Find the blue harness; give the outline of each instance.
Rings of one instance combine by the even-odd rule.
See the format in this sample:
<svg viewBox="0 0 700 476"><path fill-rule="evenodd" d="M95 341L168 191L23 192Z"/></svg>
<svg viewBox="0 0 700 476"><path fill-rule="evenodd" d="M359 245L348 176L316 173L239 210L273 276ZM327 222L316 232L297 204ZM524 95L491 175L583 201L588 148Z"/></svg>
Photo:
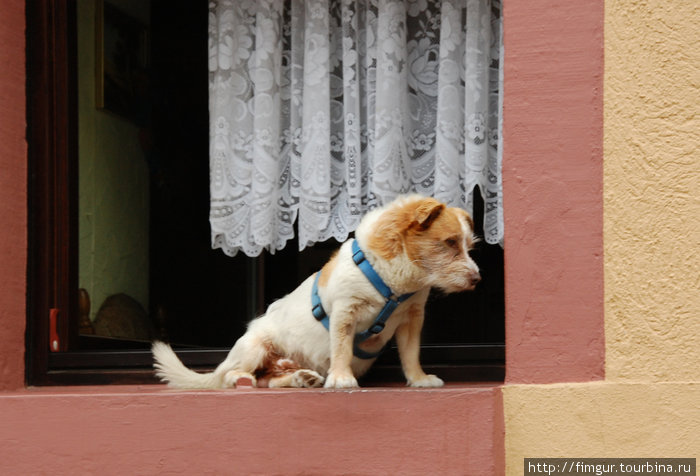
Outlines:
<svg viewBox="0 0 700 476"><path fill-rule="evenodd" d="M371 337L379 333L384 329L386 322L399 304L411 297L415 293L410 293L399 296L395 296L393 292L384 282L368 261L355 239L352 243L353 260L358 267L377 290L385 299L385 304L373 323L367 330L357 333L354 339L354 347L353 351L355 356L362 359L372 359L378 357L384 350L384 348L375 353L368 352L361 349L358 345ZM312 312L314 317L323 324L326 329L329 330L329 317L323 307L318 292L318 282L321 274L320 270L316 275L312 290Z"/></svg>

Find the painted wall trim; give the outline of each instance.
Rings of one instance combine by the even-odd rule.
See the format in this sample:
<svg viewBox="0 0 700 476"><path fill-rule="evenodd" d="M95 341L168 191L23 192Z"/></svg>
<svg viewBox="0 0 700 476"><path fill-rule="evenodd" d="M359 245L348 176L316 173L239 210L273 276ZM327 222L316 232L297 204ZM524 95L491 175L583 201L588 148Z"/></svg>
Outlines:
<svg viewBox="0 0 700 476"><path fill-rule="evenodd" d="M24 1L14 0L3 3L0 18L0 115L0 217L0 294L0 390L15 389L24 385L24 372L27 269L27 146L25 138L26 127L25 54L25 16Z"/></svg>
<svg viewBox="0 0 700 476"><path fill-rule="evenodd" d="M504 155L503 164L506 282L506 383L543 383L599 380L604 378L603 192L603 1L569 2L535 0L526 2L504 1Z"/></svg>

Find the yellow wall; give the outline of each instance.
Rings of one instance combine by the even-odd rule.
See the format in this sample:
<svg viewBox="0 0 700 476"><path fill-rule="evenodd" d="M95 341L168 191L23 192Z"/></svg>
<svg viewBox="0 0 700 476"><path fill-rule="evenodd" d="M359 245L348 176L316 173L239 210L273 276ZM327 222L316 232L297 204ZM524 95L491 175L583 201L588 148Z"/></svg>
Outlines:
<svg viewBox="0 0 700 476"><path fill-rule="evenodd" d="M695 0L672 1L657 0L648 2L607 1L605 33L605 211L606 373L609 379L639 381L697 381L700 370L700 151L700 4Z"/></svg>
<svg viewBox="0 0 700 476"><path fill-rule="evenodd" d="M504 388L507 474L522 474L524 457L700 457L700 151L700 121L697 114L700 101L700 4L697 0L605 1L604 152L604 213L606 378L603 382L545 385L509 385Z"/></svg>
<svg viewBox="0 0 700 476"><path fill-rule="evenodd" d="M674 457L681 458L700 457L700 383L621 383L607 381L577 384L527 385L505 386L504 391L506 434L505 445L508 474L523 474L523 458L545 457L598 458L604 457L651 458Z"/></svg>
<svg viewBox="0 0 700 476"><path fill-rule="evenodd" d="M105 298L115 293L127 293L148 309L149 229L149 170L138 138L139 130L135 124L114 114L96 109L95 76L95 0L82 0L77 3L78 27L78 55L79 173L79 286L88 290L91 298L91 318L93 319ZM121 0L115 3L145 23L148 21L149 2Z"/></svg>

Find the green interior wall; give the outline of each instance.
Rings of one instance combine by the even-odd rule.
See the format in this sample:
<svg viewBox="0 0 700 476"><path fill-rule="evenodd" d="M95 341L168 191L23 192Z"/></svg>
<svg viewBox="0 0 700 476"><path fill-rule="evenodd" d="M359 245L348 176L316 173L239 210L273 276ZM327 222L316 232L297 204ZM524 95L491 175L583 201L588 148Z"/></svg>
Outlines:
<svg viewBox="0 0 700 476"><path fill-rule="evenodd" d="M93 320L104 299L113 294L126 293L148 309L149 269L149 170L139 138L139 127L130 121L112 113L96 108L95 37L96 0L81 0L77 2L78 28L79 194L79 286L88 290L92 304L90 316ZM149 18L149 1L110 1L147 25Z"/></svg>

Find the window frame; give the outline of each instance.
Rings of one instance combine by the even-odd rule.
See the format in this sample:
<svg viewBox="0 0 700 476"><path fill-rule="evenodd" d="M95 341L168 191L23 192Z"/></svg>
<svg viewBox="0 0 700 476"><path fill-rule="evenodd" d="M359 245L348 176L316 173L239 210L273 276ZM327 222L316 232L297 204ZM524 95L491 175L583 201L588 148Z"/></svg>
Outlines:
<svg viewBox="0 0 700 476"><path fill-rule="evenodd" d="M70 66L76 61L77 39L74 24L76 5L74 1L47 0L27 3L27 125L29 168L29 261L28 270L26 379L32 385L121 384L157 383L151 369L152 357L148 350L69 351L78 336L78 319L69 317L78 315L77 278L78 191L77 72ZM449 380L474 381L503 381L505 374L505 343L421 347L424 368ZM229 349L177 349L184 363L196 369L210 369L224 359ZM399 362L395 351L388 351L374 366L363 382L375 383L398 380L401 375ZM51 310L58 310L55 330L59 341L58 353L49 350ZM454 358L449 364L439 363L446 354Z"/></svg>
<svg viewBox="0 0 700 476"><path fill-rule="evenodd" d="M47 0L43 2L26 2L27 28L27 134L29 167L28 188L28 242L30 251L28 255L27 324L27 379L29 383L43 383L49 366L50 317L52 310L57 310L56 329L59 350L67 350L71 337L77 335L77 321L65 318L72 310L77 309L77 295L69 291L77 288L77 240L73 238L77 227L77 170L75 162L67 159L77 155L76 100L76 72L68 66L76 44L75 30L68 19L75 17L75 3Z"/></svg>

